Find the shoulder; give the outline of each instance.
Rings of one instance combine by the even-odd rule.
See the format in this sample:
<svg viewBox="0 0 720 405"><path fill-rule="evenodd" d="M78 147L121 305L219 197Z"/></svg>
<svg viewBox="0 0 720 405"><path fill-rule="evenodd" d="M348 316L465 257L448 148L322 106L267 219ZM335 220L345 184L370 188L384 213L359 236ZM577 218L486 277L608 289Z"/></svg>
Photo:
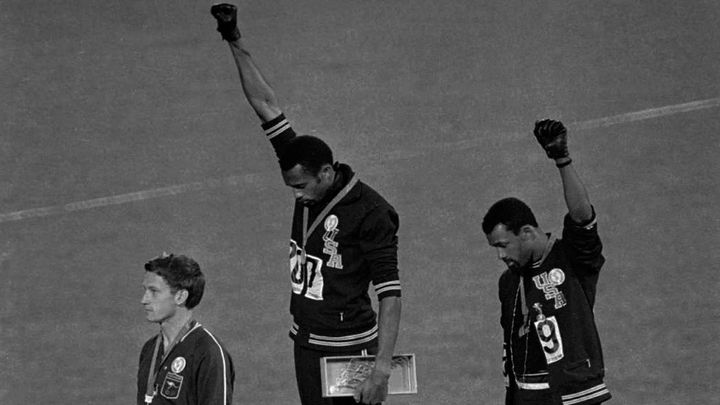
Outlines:
<svg viewBox="0 0 720 405"><path fill-rule="evenodd" d="M382 196L369 186L363 183L361 185L363 188L362 192L364 197L363 207L361 211L363 212L363 228L378 229L394 229L396 232L399 227L399 216L393 206L386 201Z"/></svg>
<svg viewBox="0 0 720 405"><path fill-rule="evenodd" d="M381 194L368 184L354 176L357 176L347 164L339 164L340 169L350 179L354 178L355 183L338 205L338 214L341 218L354 224L351 228L358 226L362 229L368 230L369 229L376 230L380 228L395 229L399 228L399 220L397 212L394 208Z"/></svg>
<svg viewBox="0 0 720 405"><path fill-rule="evenodd" d="M376 190L365 182L360 181L359 184L361 188L360 190L364 198L372 202L377 205L381 206L385 206L392 209L393 208L391 204Z"/></svg>
<svg viewBox="0 0 720 405"><path fill-rule="evenodd" d="M395 209L379 192L359 178L349 165L340 163L339 169L348 180L346 182L356 182L347 193L340 204L344 206L351 207L356 213L361 215L371 213L369 212L387 213L394 216L397 216Z"/></svg>
<svg viewBox="0 0 720 405"><path fill-rule="evenodd" d="M140 352L139 358L141 363L145 362L149 362L149 359L151 359L158 336L156 335L149 339L144 343Z"/></svg>
<svg viewBox="0 0 720 405"><path fill-rule="evenodd" d="M358 188L358 201L363 206L365 211L369 213L373 212L377 214L387 214L393 216L397 216L397 213L394 207L378 192L374 188L363 182L359 181L356 187Z"/></svg>
<svg viewBox="0 0 720 405"><path fill-rule="evenodd" d="M514 280L518 279L518 276L509 269L505 269L502 273L499 279L498 283L501 288L508 287L513 281Z"/></svg>
<svg viewBox="0 0 720 405"><path fill-rule="evenodd" d="M234 369L232 357L218 337L213 332L202 326L193 329L186 337L183 341L183 347L182 352L186 353L188 361L191 362L193 369L199 370L198 373L209 373L209 375L224 375L226 379L232 379L234 375Z"/></svg>
<svg viewBox="0 0 720 405"><path fill-rule="evenodd" d="M158 337L158 335L154 335L154 336L150 338L143 344L142 350L143 354L145 352L153 349L156 342L156 340Z"/></svg>
<svg viewBox="0 0 720 405"><path fill-rule="evenodd" d="M337 170L346 178L345 183L355 182L354 186L348 191L348 193L343 200L343 203L364 206L368 211L376 207L385 207L394 210L392 206L388 202L379 192L359 178L358 176L349 165L342 163L338 163Z"/></svg>
<svg viewBox="0 0 720 405"><path fill-rule="evenodd" d="M498 281L498 285L499 293L501 300L513 293L514 288L517 283L519 276L507 268L501 275Z"/></svg>
<svg viewBox="0 0 720 405"><path fill-rule="evenodd" d="M216 354L226 352L226 350L221 340L211 331L202 325L198 325L186 338L188 344L194 346L195 350L202 353L211 354Z"/></svg>

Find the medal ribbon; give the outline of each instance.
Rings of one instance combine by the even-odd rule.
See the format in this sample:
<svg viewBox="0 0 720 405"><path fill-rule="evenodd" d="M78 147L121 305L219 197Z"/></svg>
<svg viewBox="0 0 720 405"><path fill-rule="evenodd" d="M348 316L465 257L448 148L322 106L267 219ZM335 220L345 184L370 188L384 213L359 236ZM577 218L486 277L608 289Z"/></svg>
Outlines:
<svg viewBox="0 0 720 405"><path fill-rule="evenodd" d="M160 345L163 340L162 331L157 336L149 371L145 397L145 403L148 404L152 403L153 399L156 394L155 383L159 370L155 371L157 356L159 351ZM178 342L195 326L195 321L190 319L183 327L165 352L159 364L162 365Z"/></svg>
<svg viewBox="0 0 720 405"><path fill-rule="evenodd" d="M328 204L315 219L308 229L309 211L308 207L304 207L303 214L303 223L302 246L302 264L305 265L306 261L306 254L305 249L309 236L312 234L319 224L334 206L347 195L350 190L357 184L358 180L357 174L351 179L348 183Z"/></svg>

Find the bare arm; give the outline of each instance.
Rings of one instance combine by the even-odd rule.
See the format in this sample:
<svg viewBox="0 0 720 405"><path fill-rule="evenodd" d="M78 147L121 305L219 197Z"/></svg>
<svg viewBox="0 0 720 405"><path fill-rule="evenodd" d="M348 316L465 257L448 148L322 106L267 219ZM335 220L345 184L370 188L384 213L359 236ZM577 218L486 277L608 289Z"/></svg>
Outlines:
<svg viewBox="0 0 720 405"><path fill-rule="evenodd" d="M249 103L264 124L277 117L281 114L274 91L263 76L250 54L244 46L237 24L237 8L234 4L221 3L211 6L211 13L217 22L217 30L224 40L228 42L231 51L239 74L244 93Z"/></svg>
<svg viewBox="0 0 720 405"><path fill-rule="evenodd" d="M395 345L397 339L401 314L401 298L396 296L391 296L381 299L379 305L379 320L378 343L378 352L376 358L376 362L375 369L389 375L390 373L391 363Z"/></svg>
<svg viewBox="0 0 720 405"><path fill-rule="evenodd" d="M244 46L241 38L234 41L228 41L240 78L244 93L249 103L263 123L271 120L279 116L282 112L278 105L277 99L274 91L262 74L249 52Z"/></svg>
<svg viewBox="0 0 720 405"><path fill-rule="evenodd" d="M555 164L560 165L559 170L563 186L564 196L569 212L570 217L577 223L585 223L591 220L593 215L592 208L587 191L578 174L574 168L571 162L563 166L561 162Z"/></svg>
<svg viewBox="0 0 720 405"><path fill-rule="evenodd" d="M401 314L401 298L397 296L389 296L380 300L379 307L379 315L378 352L375 358L375 367L370 375L356 390L354 396L356 401L367 404L382 403L387 398L388 382L391 371L394 349L398 334Z"/></svg>

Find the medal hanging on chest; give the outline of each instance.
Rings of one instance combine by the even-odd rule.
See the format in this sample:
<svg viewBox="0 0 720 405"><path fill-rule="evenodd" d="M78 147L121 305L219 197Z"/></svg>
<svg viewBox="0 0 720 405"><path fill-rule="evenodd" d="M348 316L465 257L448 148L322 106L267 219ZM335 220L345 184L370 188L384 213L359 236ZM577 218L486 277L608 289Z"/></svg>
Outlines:
<svg viewBox="0 0 720 405"><path fill-rule="evenodd" d="M151 404L157 393L156 379L160 369L159 366L157 372L155 369L160 346L164 340L161 332L157 337L149 370L145 396L144 397L145 404ZM161 367L177 343L182 340L187 333L195 326L195 321L190 319L183 327L173 341L164 352L163 357L160 362L160 367Z"/></svg>

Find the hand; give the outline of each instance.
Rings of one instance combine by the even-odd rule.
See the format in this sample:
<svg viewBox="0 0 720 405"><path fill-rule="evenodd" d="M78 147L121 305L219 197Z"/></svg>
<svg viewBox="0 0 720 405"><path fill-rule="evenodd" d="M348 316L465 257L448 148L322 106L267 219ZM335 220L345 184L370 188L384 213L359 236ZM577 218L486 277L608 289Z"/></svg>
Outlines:
<svg viewBox="0 0 720 405"><path fill-rule="evenodd" d="M533 132L537 140L545 151L549 158L557 160L557 159L568 158L569 154L567 146L567 131L562 122L548 119L535 122L535 127Z"/></svg>
<svg viewBox="0 0 720 405"><path fill-rule="evenodd" d="M226 3L220 3L218 4L214 4L211 8L211 14L217 21L217 31L221 33L222 38L227 41L237 41L241 36L237 26L237 7L234 5Z"/></svg>
<svg viewBox="0 0 720 405"><path fill-rule="evenodd" d="M356 402L366 404L378 404L384 401L387 397L389 374L374 368L369 377L356 388L353 396Z"/></svg>

